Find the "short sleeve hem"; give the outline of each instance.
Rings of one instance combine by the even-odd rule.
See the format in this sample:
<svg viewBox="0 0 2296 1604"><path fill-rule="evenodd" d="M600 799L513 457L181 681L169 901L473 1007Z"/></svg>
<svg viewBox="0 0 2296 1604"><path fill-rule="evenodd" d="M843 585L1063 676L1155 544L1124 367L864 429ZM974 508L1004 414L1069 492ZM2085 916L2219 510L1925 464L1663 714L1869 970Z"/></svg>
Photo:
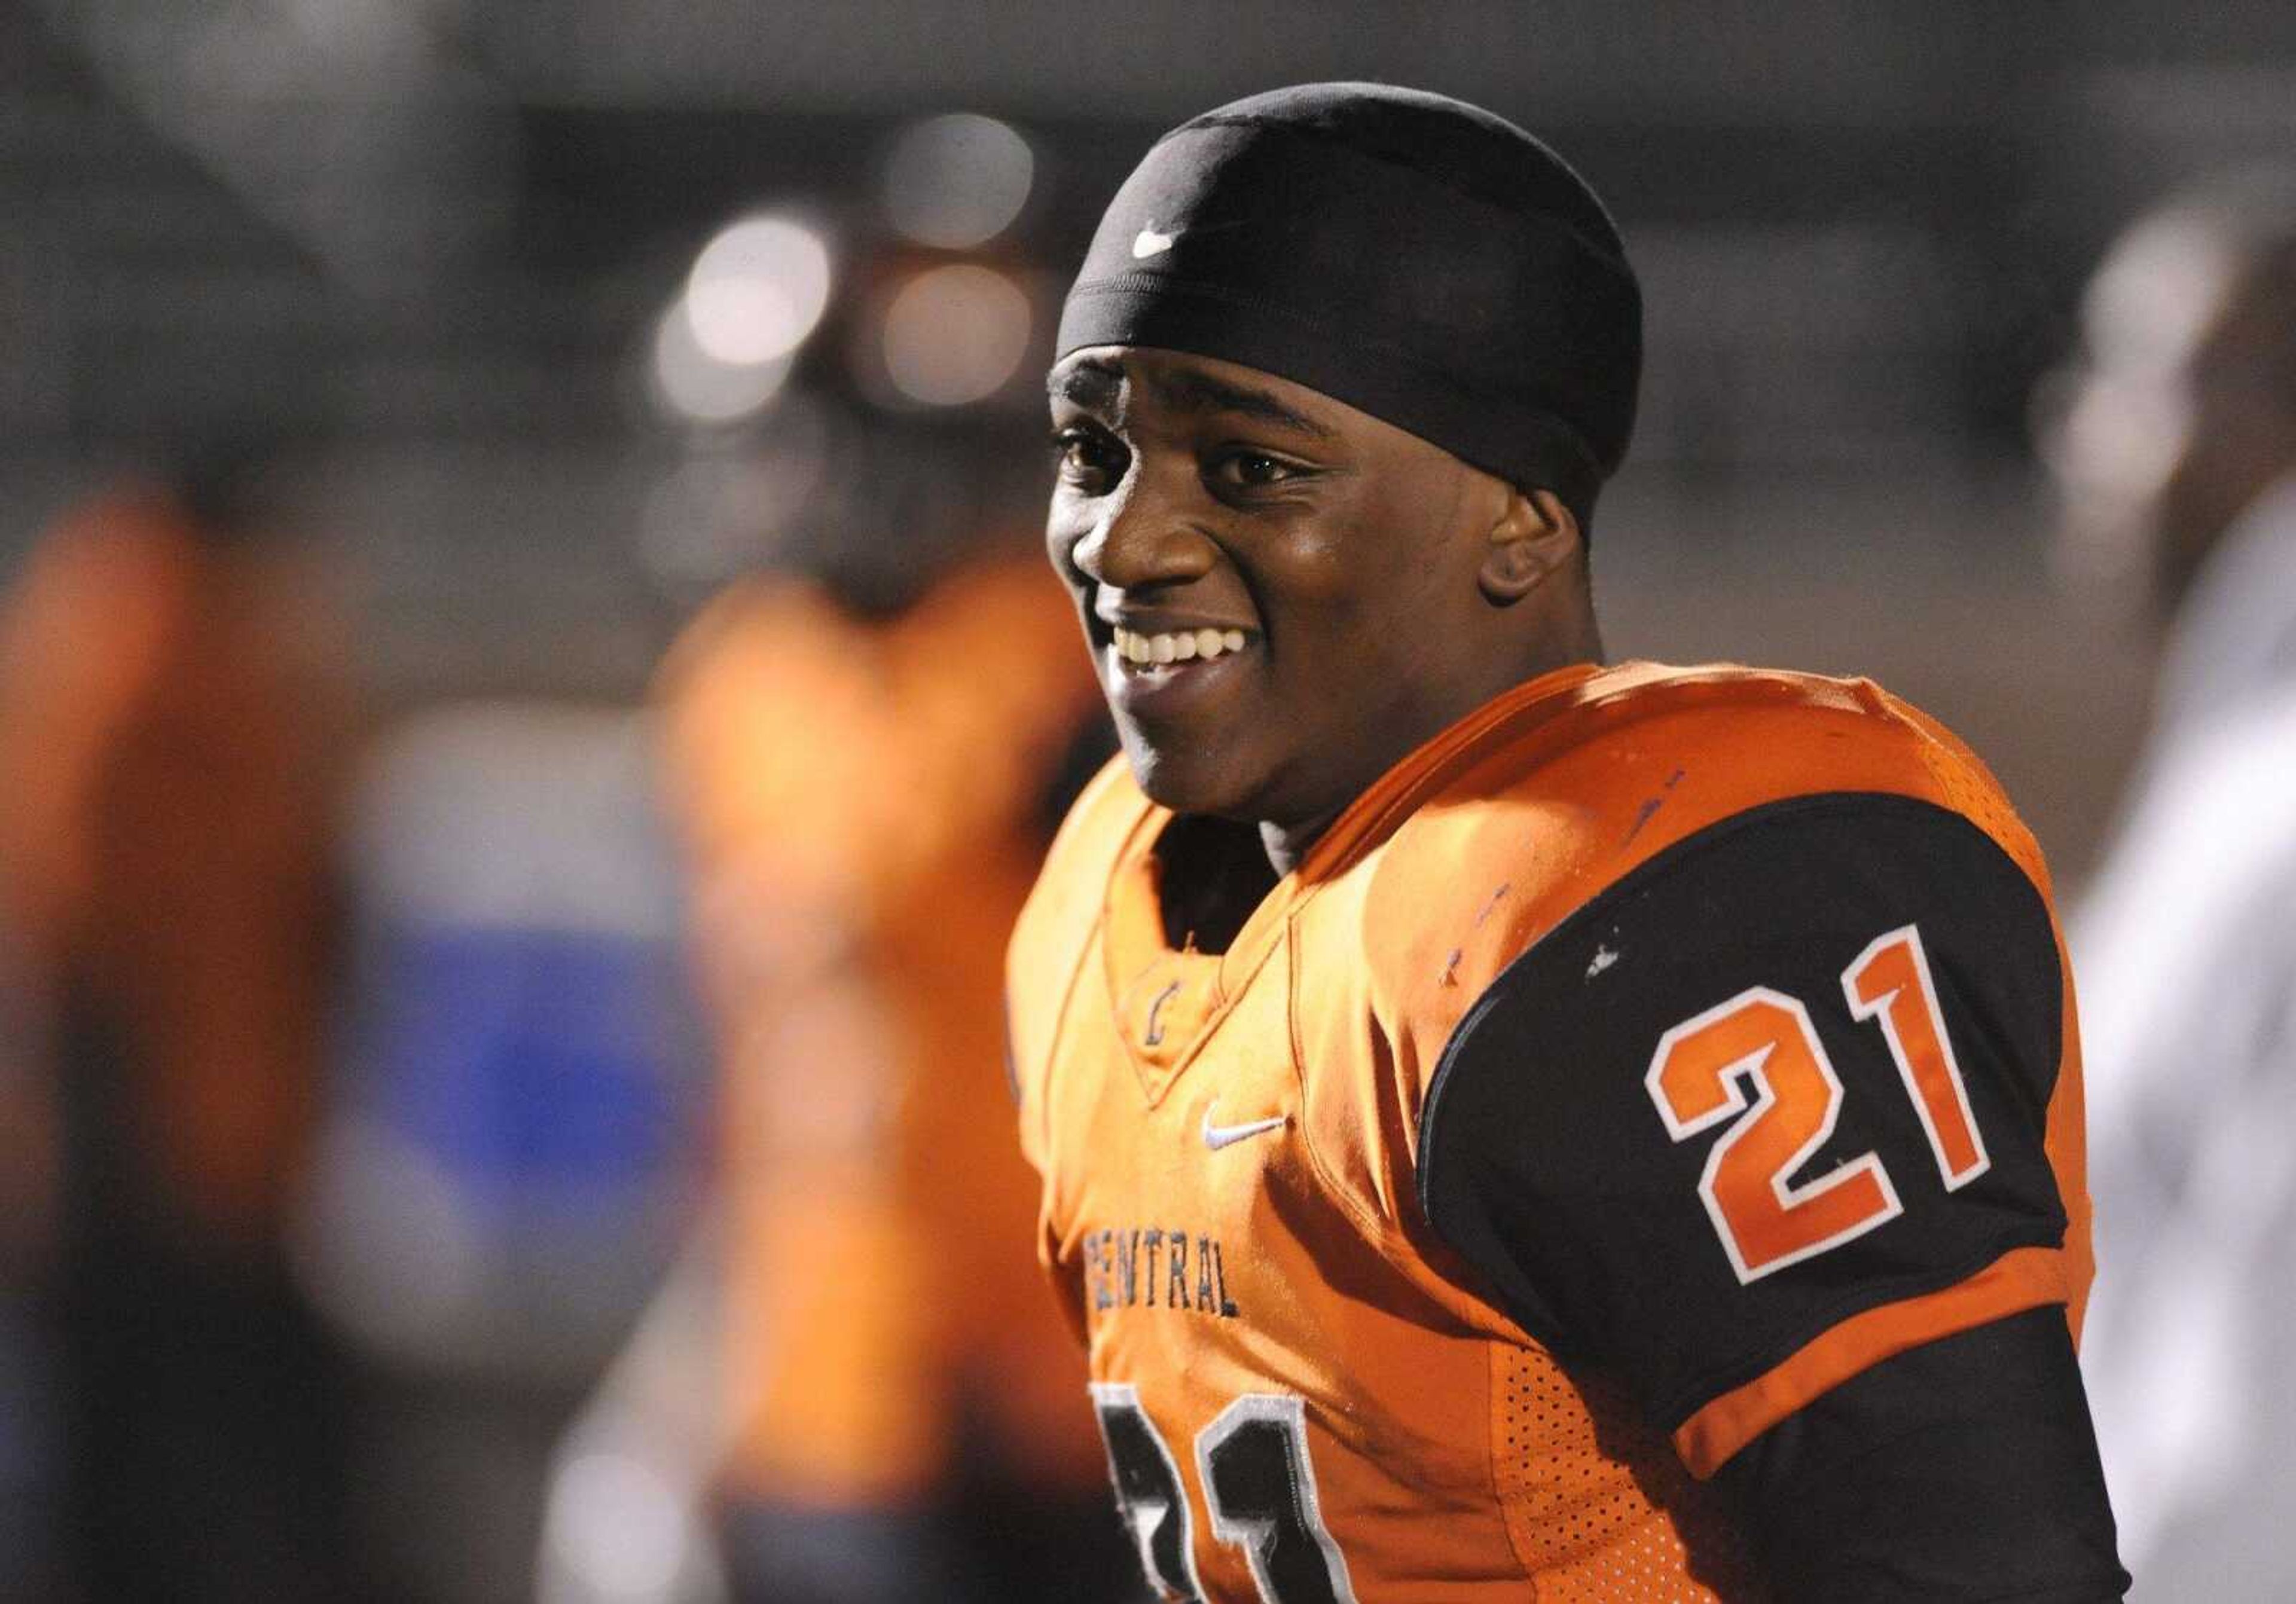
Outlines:
<svg viewBox="0 0 2296 1604"><path fill-rule="evenodd" d="M1872 1366L1906 1350L2035 1307L2068 1303L2070 1292L2062 1252L2052 1247L2025 1247L2005 1253L1978 1273L1927 1294L1873 1307L1837 1323L1759 1377L1712 1398L1671 1434L1677 1453L1694 1475L1707 1478L1754 1438L1827 1391Z"/></svg>

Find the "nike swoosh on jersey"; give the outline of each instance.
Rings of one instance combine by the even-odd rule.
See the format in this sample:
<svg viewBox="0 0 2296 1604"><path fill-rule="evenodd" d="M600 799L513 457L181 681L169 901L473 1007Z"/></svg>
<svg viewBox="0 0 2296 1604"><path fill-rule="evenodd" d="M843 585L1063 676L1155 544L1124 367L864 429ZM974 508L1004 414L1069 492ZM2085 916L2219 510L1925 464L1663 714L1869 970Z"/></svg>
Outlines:
<svg viewBox="0 0 2296 1604"><path fill-rule="evenodd" d="M1213 1121L1213 1105L1206 1108L1201 1128L1201 1137L1208 1150L1215 1151L1244 1140L1283 1128L1290 1123L1290 1115L1281 1115L1231 1125L1216 1125Z"/></svg>

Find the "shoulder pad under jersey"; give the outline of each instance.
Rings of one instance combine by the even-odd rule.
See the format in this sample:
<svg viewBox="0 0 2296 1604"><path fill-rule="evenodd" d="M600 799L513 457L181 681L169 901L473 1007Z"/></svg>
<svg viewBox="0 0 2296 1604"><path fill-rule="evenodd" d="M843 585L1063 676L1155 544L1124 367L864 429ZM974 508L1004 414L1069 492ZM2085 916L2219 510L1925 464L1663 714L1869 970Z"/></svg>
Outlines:
<svg viewBox="0 0 2296 1604"><path fill-rule="evenodd" d="M1559 922L1637 865L1733 816L1796 798L1863 792L1915 798L1968 819L2048 896L2048 879L2038 848L1984 765L1940 724L1871 683L1727 666L1686 668L1630 663L1590 677L1558 708L1536 700L1515 720L1499 719L1417 781L1417 795L1391 811L1402 822L1358 850L1377 855L1360 912L1361 954L1380 1019L1428 1068L1467 1009L1510 962Z"/></svg>

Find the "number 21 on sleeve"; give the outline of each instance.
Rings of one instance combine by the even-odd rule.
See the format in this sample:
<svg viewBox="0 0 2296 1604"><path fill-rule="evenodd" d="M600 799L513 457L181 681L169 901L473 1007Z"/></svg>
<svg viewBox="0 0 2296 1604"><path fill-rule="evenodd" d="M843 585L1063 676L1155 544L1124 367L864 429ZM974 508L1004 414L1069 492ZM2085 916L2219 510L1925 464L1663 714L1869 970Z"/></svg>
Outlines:
<svg viewBox="0 0 2296 1604"><path fill-rule="evenodd" d="M1844 1089L1801 1001L1759 985L1671 1027L1661 1035L1644 1081L1672 1139L1678 1142L1720 1124L1729 1126L1710 1152L1700 1183L1700 1194L1740 1282L1745 1283L1850 1241L1902 1213L1898 1193L1879 1155L1870 1151L1816 1179L1796 1184L1792 1179L1833 1134ZM1910 923L1874 938L1841 975L1842 992L1855 1019L1877 1023L1919 1116L1948 1190L1956 1189L1984 1174L1989 1163L1944 1025L1919 929Z"/></svg>

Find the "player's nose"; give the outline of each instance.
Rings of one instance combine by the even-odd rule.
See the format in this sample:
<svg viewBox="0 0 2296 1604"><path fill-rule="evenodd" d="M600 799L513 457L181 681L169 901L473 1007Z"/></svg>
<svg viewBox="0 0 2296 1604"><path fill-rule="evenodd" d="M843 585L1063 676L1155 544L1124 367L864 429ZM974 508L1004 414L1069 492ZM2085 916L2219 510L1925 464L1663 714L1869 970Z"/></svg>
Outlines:
<svg viewBox="0 0 2296 1604"><path fill-rule="evenodd" d="M1129 592L1183 584L1209 573L1220 558L1218 544L1191 513L1185 487L1167 482L1169 476L1137 465L1124 485L1102 501L1094 521L1072 550L1071 561L1086 577L1101 585Z"/></svg>

